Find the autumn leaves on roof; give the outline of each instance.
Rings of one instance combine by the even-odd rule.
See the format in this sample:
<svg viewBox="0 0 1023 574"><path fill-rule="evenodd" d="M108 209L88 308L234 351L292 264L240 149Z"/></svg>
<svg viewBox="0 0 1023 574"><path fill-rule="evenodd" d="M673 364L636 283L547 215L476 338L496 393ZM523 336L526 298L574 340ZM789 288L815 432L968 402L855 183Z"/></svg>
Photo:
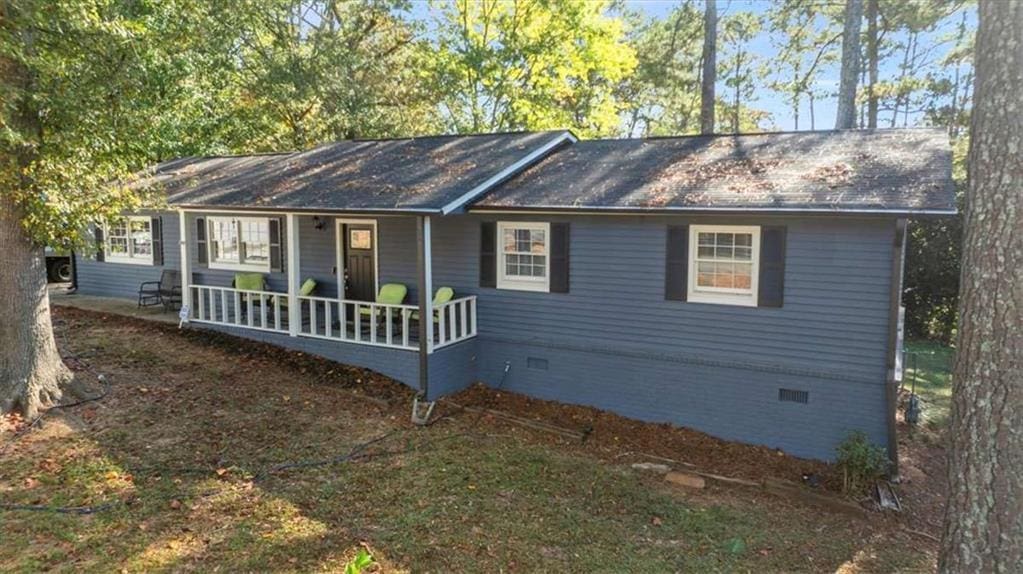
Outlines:
<svg viewBox="0 0 1023 574"><path fill-rule="evenodd" d="M159 165L143 183L162 187L172 207L353 211L450 212L453 208L477 211L510 210L679 212L855 212L905 214L950 214L955 212L950 146L943 130L912 129L904 130L860 130L578 141L567 132L533 132L338 142L297 153L180 159Z"/></svg>

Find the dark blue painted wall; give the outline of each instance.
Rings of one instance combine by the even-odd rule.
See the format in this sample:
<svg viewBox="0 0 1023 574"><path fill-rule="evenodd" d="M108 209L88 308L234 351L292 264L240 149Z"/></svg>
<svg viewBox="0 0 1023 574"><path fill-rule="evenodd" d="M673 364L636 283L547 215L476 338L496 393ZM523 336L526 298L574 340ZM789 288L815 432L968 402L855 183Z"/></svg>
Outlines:
<svg viewBox="0 0 1023 574"><path fill-rule="evenodd" d="M146 215L158 215L162 218L163 236L164 266L159 266L106 262L98 263L93 256L77 255L76 260L79 293L91 295L136 299L141 282L159 280L163 268L178 269L180 265L179 228L177 213L167 212L158 214L147 212Z"/></svg>
<svg viewBox="0 0 1023 574"><path fill-rule="evenodd" d="M503 387L535 396L595 406L644 420L670 422L703 430L720 437L777 447L801 456L831 459L836 444L851 430L864 430L878 445L886 444L884 391L889 289L893 234L893 221L826 217L808 218L684 218L605 216L548 217L508 216L501 220L563 220L571 223L570 292L565 295L478 288L479 215L465 215L443 219L434 228L434 286L452 285L459 294L477 294L479 314L479 375L488 385L498 383L506 361L513 365ZM784 308L748 308L664 300L664 265L667 223L787 225L788 231ZM810 391L808 405L778 402L778 388ZM547 370L527 367L529 357L546 361Z"/></svg>
<svg viewBox="0 0 1023 574"><path fill-rule="evenodd" d="M884 392L890 270L894 227L892 220L825 217L750 217L508 216L501 220L561 220L571 222L570 292L563 295L478 288L479 222L495 217L460 215L433 220L433 287L451 286L458 296L477 294L479 338L437 351L430 358L430 399L458 390L478 379L497 385L507 362L511 367L503 387L538 397L595 406L643 420L676 423L726 438L777 447L800 456L832 458L834 446L851 430L862 430L882 446L886 436ZM784 308L748 308L664 300L664 260L667 223L786 225L788 230ZM415 353L237 330L239 335L277 343L379 371L418 388L418 364ZM379 217L378 228L380 282L402 282L409 287L408 303L416 301L415 219L406 217ZM320 285L317 295L336 296L336 222L327 218L322 229L315 229L312 217L300 217L301 278L314 277ZM78 270L83 293L130 296L143 276L159 276L159 269L82 261ZM233 272L195 269L195 281L228 286ZM167 264L176 264L177 225L164 217ZM808 404L779 402L778 388L809 391ZM286 291L285 274L270 274L271 289Z"/></svg>

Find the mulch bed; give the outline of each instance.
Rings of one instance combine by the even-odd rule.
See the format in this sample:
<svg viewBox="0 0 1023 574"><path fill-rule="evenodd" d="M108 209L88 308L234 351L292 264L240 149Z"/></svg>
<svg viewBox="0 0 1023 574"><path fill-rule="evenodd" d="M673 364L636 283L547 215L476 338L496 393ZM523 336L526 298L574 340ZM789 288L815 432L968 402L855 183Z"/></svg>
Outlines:
<svg viewBox="0 0 1023 574"><path fill-rule="evenodd" d="M667 424L647 423L594 408L537 399L520 394L496 390L477 384L451 397L452 401L460 405L494 409L539 422L587 432L582 448L609 462L661 462L666 459L679 462L674 465L683 470L689 465L700 471L757 481L772 478L800 483L804 475L816 474L824 488L838 491L841 487L841 478L832 465L823 462L797 458L775 449L727 441L690 429ZM552 434L550 440L563 441Z"/></svg>

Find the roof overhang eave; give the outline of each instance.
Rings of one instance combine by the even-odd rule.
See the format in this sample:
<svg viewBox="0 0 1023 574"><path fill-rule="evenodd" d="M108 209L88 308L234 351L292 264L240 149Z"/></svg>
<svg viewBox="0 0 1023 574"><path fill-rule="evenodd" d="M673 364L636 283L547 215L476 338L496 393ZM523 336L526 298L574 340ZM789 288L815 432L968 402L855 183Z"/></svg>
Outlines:
<svg viewBox="0 0 1023 574"><path fill-rule="evenodd" d="M442 208L424 207L374 207L356 208L334 207L312 207L308 208L285 206L243 206L171 203L167 204L171 210L185 211L218 212L271 213L275 214L292 213L307 215L416 215L442 215Z"/></svg>
<svg viewBox="0 0 1023 574"><path fill-rule="evenodd" d="M534 213L625 215L659 215L682 214L724 215L745 214L776 215L839 215L862 216L905 217L913 218L953 216L959 214L957 209L922 209L900 208L896 209L874 208L820 208L798 207L785 208L771 207L727 207L695 206L661 207L586 206L494 206L477 204L470 207L467 211L477 213Z"/></svg>

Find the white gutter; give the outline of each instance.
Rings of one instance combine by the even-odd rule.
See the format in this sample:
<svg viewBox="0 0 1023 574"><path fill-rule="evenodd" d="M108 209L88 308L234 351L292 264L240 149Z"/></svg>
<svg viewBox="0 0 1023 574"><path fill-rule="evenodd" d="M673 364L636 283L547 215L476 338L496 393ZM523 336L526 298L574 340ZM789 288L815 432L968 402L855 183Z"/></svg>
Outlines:
<svg viewBox="0 0 1023 574"><path fill-rule="evenodd" d="M334 217L348 215L375 214L373 215L391 214L395 216L406 215L428 215L440 213L438 209L434 208L373 208L361 209L313 210L304 210L292 207L268 208L250 208L242 206L199 206L179 204L169 204L170 209L182 210L186 209L192 212L215 213L241 213L255 215L278 215L292 213L296 215Z"/></svg>
<svg viewBox="0 0 1023 574"><path fill-rule="evenodd" d="M494 206L472 206L468 211L475 213L544 214L635 215L661 215L674 212L683 213L754 213L833 214L837 215L850 213L857 214L888 215L956 215L958 210L936 210L932 209L910 210L865 209L861 208L783 208L729 207L658 207L654 208L638 207L598 206L577 207L565 206L508 207Z"/></svg>
<svg viewBox="0 0 1023 574"><path fill-rule="evenodd" d="M459 209L489 191L494 187L544 157L556 148L565 142L574 143L579 140L570 131L566 131L550 141L486 180L448 204L441 208L441 215L447 215Z"/></svg>

